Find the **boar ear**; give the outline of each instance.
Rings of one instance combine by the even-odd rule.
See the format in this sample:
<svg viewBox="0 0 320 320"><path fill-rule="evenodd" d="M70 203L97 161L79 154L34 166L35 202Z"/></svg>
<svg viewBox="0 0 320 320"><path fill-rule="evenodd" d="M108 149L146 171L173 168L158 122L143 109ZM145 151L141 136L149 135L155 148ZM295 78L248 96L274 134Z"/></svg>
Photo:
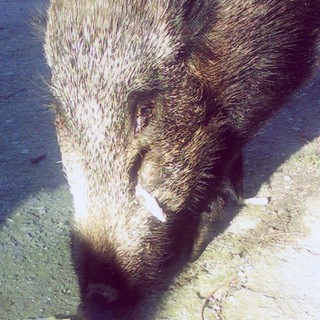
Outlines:
<svg viewBox="0 0 320 320"><path fill-rule="evenodd" d="M208 31L214 23L216 19L216 6L214 2L215 1L201 0L196 1L192 0L186 0L182 6L182 35L185 45L189 45L200 40Z"/></svg>

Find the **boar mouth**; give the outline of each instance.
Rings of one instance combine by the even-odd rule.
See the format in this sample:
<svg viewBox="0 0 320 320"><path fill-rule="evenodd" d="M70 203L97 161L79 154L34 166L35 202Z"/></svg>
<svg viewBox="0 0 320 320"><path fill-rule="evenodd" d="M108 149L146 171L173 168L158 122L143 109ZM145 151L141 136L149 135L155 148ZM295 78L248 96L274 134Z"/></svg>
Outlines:
<svg viewBox="0 0 320 320"><path fill-rule="evenodd" d="M138 153L136 158L130 174L132 181L132 185L136 187L134 187L134 193L136 201L148 211L156 218L161 222L166 222L166 214L160 206L158 202L155 197L144 188L139 180L138 173L141 167L146 154L147 154L148 150L143 150Z"/></svg>

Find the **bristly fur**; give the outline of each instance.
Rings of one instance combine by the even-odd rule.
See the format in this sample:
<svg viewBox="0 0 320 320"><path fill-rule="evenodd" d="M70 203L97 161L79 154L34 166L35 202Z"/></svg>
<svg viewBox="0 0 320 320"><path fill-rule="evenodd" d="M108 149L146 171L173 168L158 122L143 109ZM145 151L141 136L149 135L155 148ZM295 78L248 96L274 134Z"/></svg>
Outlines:
<svg viewBox="0 0 320 320"><path fill-rule="evenodd" d="M47 21L47 12L48 8L43 5L36 8L36 12L33 13L30 20L30 24L35 34L36 38L42 41L42 43L45 37Z"/></svg>
<svg viewBox="0 0 320 320"><path fill-rule="evenodd" d="M165 266L180 251L180 245L194 246L194 256L198 254L207 233L223 213L224 205L232 188L241 195L242 168L241 151L243 147L272 115L279 110L287 97L310 75L314 61L320 20L320 0L180 0L155 1L141 0L52 0L49 10L45 40L45 49L48 63L52 71L51 87L55 102L56 126L65 169L74 199L76 213L73 234L73 251L75 267L78 274L85 318L96 319L94 315L111 309L119 319L119 312L135 304L161 285ZM158 222L138 201L135 194L135 187L138 183L154 198L167 215L166 223Z"/></svg>

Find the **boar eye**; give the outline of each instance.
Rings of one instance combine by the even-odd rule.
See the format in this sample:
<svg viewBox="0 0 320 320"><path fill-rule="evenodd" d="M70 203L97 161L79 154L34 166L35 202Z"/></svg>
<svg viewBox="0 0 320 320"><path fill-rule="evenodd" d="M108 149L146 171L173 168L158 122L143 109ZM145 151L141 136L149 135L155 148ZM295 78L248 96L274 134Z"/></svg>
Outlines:
<svg viewBox="0 0 320 320"><path fill-rule="evenodd" d="M136 135L140 133L143 129L143 128L149 124L150 120L152 117L152 111L153 107L152 103L149 105L141 105L136 107L135 114L135 127L134 134Z"/></svg>
<svg viewBox="0 0 320 320"><path fill-rule="evenodd" d="M158 97L161 90L158 88L151 88L153 89L148 88L148 90L140 91L134 91L129 94L128 98L129 106L132 111L132 122L134 129L134 136L136 136L148 126L151 120L154 115L154 110L156 106L156 102Z"/></svg>

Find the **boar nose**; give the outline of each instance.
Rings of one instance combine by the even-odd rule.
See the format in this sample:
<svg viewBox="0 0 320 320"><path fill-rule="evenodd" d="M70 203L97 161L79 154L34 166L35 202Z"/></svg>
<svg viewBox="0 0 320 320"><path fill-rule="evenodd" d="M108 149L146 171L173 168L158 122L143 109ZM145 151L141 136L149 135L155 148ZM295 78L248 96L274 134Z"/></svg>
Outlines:
<svg viewBox="0 0 320 320"><path fill-rule="evenodd" d="M87 306L86 304L82 303L78 306L77 315L77 317L81 320L116 320L113 316L111 312L112 311L107 311L102 309L97 306Z"/></svg>

